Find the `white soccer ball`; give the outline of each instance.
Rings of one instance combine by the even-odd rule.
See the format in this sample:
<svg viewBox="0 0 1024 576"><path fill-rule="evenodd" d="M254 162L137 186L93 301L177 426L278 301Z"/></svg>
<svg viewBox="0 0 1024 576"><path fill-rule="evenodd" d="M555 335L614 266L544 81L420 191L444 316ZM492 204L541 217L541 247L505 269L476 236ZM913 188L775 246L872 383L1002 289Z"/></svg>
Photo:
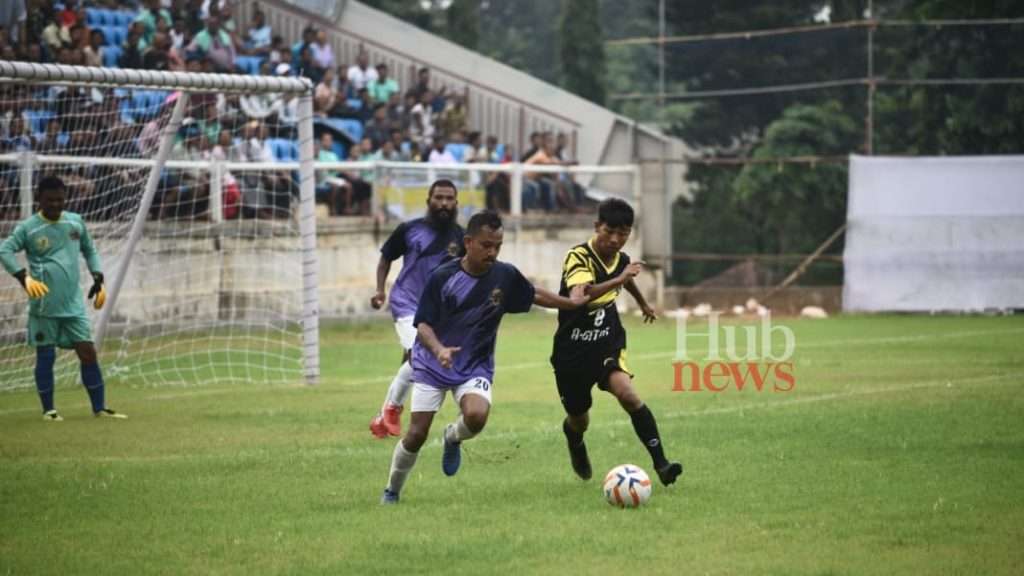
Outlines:
<svg viewBox="0 0 1024 576"><path fill-rule="evenodd" d="M604 480L603 485L604 495L609 504L623 508L627 507L632 508L641 506L649 500L652 488L651 481L644 470L634 464L622 464L609 471Z"/></svg>

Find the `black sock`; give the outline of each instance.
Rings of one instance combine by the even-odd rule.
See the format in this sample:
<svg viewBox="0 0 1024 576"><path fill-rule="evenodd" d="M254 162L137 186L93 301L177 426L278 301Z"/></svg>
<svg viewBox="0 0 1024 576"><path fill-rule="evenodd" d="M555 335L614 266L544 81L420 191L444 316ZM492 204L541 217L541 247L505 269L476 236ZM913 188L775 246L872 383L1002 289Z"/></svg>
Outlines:
<svg viewBox="0 0 1024 576"><path fill-rule="evenodd" d="M563 430L566 436L570 446L577 446L583 443L583 435L571 427L567 419L563 421Z"/></svg>
<svg viewBox="0 0 1024 576"><path fill-rule="evenodd" d="M645 404L641 408L630 414L634 429L637 435L643 443L652 458L655 469L663 468L668 462L664 454L662 445L654 416Z"/></svg>

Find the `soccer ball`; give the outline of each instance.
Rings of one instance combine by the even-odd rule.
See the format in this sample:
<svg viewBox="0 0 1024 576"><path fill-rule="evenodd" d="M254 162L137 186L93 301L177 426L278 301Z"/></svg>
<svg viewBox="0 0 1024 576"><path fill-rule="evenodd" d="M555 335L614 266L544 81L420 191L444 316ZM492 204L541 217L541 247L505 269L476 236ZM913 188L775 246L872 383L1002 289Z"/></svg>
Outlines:
<svg viewBox="0 0 1024 576"><path fill-rule="evenodd" d="M652 488L650 479L644 470L637 466L630 464L623 464L610 470L604 479L603 486L604 495L609 504L623 508L628 507L632 508L641 506L649 500Z"/></svg>

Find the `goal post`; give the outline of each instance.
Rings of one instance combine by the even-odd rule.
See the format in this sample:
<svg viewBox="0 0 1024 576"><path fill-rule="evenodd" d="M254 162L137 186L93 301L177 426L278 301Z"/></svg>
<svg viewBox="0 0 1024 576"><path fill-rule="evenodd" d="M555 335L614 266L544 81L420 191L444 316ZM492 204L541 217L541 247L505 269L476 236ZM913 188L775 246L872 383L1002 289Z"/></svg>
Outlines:
<svg viewBox="0 0 1024 576"><path fill-rule="evenodd" d="M312 89L309 79L101 68L0 61L0 114L7 113L9 137L0 151L0 237L6 237L18 222L31 214L35 184L44 174L62 175L68 188L68 210L81 213L101 255L108 293L107 305L98 313L88 306L106 377L135 385L191 385L218 382L317 382L319 377L319 311L316 237ZM34 354L25 341L26 299L16 281L0 282L0 391L33 387ZM69 353L58 363L58 383L77 382L77 363ZM92 280L82 273L83 291Z"/></svg>

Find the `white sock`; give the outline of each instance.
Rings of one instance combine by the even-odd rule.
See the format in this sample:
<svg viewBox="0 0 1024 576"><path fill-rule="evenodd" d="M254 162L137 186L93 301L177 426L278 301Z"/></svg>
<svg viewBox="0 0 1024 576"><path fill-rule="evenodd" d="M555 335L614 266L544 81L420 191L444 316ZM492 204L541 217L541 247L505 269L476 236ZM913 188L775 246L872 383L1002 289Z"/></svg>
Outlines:
<svg viewBox="0 0 1024 576"><path fill-rule="evenodd" d="M446 428L445 433L446 437L449 442L461 442L472 438L476 435L465 423L462 415L460 415L454 425Z"/></svg>
<svg viewBox="0 0 1024 576"><path fill-rule="evenodd" d="M389 404L399 406L403 406L409 394L412 384L413 369L407 360L399 368L388 389L385 407Z"/></svg>
<svg viewBox="0 0 1024 576"><path fill-rule="evenodd" d="M404 446L403 441L399 440L396 445L393 455L390 471L388 489L395 493L400 493L408 475L417 460L418 453L414 452L409 452Z"/></svg>

